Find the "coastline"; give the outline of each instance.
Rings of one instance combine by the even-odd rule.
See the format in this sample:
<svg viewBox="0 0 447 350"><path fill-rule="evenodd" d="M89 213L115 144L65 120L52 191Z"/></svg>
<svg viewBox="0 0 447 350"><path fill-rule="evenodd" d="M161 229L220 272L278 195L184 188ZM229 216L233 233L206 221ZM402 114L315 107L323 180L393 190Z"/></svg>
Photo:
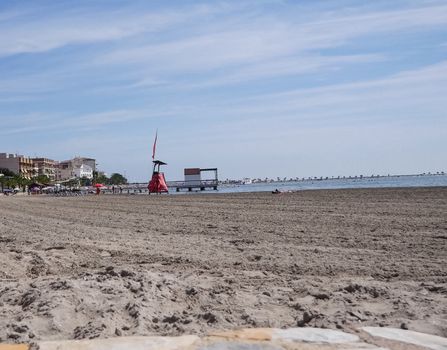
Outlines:
<svg viewBox="0 0 447 350"><path fill-rule="evenodd" d="M442 187L447 186L447 175L403 175L401 176L389 176L375 177L328 179L308 179L297 181L275 182L264 182L247 184L235 183L220 183L218 192L210 190L202 191L196 189L190 192L184 190L177 192L173 181L168 181L170 194L201 193L211 194L216 193L260 192L271 192L277 189L287 191L338 189L361 188L367 189L370 188L406 188L429 187ZM129 189L129 194L147 194L147 183L132 183L122 188L125 195ZM112 193L110 187L105 193Z"/></svg>

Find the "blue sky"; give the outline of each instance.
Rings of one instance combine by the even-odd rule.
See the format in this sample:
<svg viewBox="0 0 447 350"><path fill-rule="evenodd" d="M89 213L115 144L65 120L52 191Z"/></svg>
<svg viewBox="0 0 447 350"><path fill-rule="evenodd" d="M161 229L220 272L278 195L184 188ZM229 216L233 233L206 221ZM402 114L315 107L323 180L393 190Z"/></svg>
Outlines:
<svg viewBox="0 0 447 350"><path fill-rule="evenodd" d="M122 172L132 181L146 181L150 173L151 150L155 129L159 130L157 156L170 164L165 170L168 179L182 179L183 167L218 167L221 178L330 176L364 174L412 173L447 170L447 2L431 0L383 1L133 1L4 1L0 1L0 151L63 160L77 155L94 157L105 172Z"/></svg>

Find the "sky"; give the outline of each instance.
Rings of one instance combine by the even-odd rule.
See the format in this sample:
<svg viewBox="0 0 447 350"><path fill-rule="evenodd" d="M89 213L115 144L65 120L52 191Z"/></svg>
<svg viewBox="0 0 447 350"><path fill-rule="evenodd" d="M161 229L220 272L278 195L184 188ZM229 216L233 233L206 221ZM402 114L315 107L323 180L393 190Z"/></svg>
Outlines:
<svg viewBox="0 0 447 350"><path fill-rule="evenodd" d="M167 180L182 180L184 167L219 168L220 179L394 174L447 171L447 1L426 0L324 1L307 0L187 1L131 1L107 0L17 1L1 0L0 5L0 151L63 160L77 156L96 157L100 170L123 173L130 181L148 181L151 171L151 151L155 133L158 128L157 157L169 164L164 168Z"/></svg>

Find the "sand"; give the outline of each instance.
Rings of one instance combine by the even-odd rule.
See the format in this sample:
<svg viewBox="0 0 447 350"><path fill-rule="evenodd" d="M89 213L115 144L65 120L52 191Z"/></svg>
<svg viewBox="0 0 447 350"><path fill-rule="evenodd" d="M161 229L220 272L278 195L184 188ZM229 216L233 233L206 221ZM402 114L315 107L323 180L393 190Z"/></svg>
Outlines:
<svg viewBox="0 0 447 350"><path fill-rule="evenodd" d="M203 334L210 331L243 327L325 327L353 332L357 327L372 325L400 327L447 337L447 188L415 188L411 189L324 190L273 195L269 193L144 196L111 195L65 198L38 196L0 197L0 341L4 342L105 337L131 335L154 335Z"/></svg>

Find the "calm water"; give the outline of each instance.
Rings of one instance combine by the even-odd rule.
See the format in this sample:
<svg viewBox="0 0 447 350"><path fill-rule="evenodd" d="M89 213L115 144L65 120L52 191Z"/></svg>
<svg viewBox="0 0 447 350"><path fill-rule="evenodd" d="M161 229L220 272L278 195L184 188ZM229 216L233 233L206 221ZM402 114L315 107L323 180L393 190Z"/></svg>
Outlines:
<svg viewBox="0 0 447 350"><path fill-rule="evenodd" d="M438 187L443 186L447 187L447 175L426 175L424 176L395 176L376 178L312 180L285 182L265 183L241 185L220 185L218 192L211 190L201 191L197 190L190 192L183 190L177 193L174 187L169 187L169 194L190 194L201 193L205 194L220 193L258 192L270 192L276 189L282 192L292 191L320 189L338 189L361 188L414 187ZM129 193L134 194L147 194L147 183L132 184L129 188L125 188L123 194Z"/></svg>
<svg viewBox="0 0 447 350"><path fill-rule="evenodd" d="M281 191L289 191L316 189L334 189L357 188L374 188L397 187L424 187L447 186L447 175L436 175L431 176L396 176L377 178L351 179L308 180L295 182L284 182L238 185L226 185L219 186L219 193L255 192L270 191L277 189ZM215 193L215 191L205 191L208 193Z"/></svg>

